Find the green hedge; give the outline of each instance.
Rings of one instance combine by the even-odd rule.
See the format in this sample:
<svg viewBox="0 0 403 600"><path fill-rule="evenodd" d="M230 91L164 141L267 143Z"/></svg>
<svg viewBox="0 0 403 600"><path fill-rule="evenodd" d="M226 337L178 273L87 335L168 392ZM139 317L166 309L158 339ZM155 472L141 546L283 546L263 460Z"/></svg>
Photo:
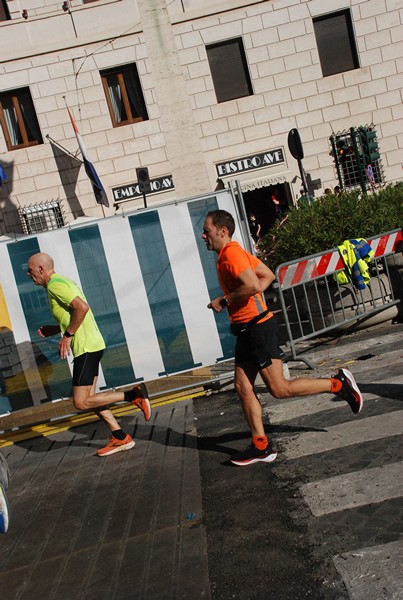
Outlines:
<svg viewBox="0 0 403 600"><path fill-rule="evenodd" d="M280 226L278 221L265 237L259 241L259 251L264 260L273 271L279 264L337 247L346 239L359 238L366 238L398 228L403 225L403 182L389 185L375 192L364 196L361 191L356 191L344 193L340 196L328 195L312 201L311 205L305 205L300 208L292 208L288 211L287 218Z"/></svg>

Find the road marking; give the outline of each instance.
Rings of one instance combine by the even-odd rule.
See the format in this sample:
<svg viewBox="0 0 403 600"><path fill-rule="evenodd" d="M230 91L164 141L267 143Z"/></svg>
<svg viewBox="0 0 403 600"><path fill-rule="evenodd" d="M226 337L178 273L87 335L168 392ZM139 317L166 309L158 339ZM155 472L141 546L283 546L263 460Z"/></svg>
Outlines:
<svg viewBox="0 0 403 600"><path fill-rule="evenodd" d="M398 462L387 465L344 474L327 479L308 483L301 486L302 493L313 515L319 517L324 515L383 501L393 498L399 498L402 493L401 481L403 480L403 462Z"/></svg>
<svg viewBox="0 0 403 600"><path fill-rule="evenodd" d="M401 600L403 596L403 580L401 566L401 557L403 553L403 539L398 541L344 553L333 557L333 562L344 581L348 591L350 600L368 600L372 598L394 600Z"/></svg>
<svg viewBox="0 0 403 600"><path fill-rule="evenodd" d="M323 430L317 430L300 434L297 439L287 440L284 442L287 444L283 453L286 458L293 459L305 456L333 450L340 448L396 435L400 435L403 429L403 410L385 414L366 418L358 417L356 420L330 427Z"/></svg>
<svg viewBox="0 0 403 600"><path fill-rule="evenodd" d="M300 417L318 413L327 410L344 408L347 404L341 399L334 400L335 396L329 393L303 397L287 402L279 402L275 400L269 394L263 393L259 393L267 403L266 411L270 419L270 424L277 424L294 420ZM403 384L403 376L399 377L395 377L391 380L381 380L377 382L386 385L390 384L396 385ZM379 400L379 396L375 393L363 393L364 399L364 411L366 401Z"/></svg>

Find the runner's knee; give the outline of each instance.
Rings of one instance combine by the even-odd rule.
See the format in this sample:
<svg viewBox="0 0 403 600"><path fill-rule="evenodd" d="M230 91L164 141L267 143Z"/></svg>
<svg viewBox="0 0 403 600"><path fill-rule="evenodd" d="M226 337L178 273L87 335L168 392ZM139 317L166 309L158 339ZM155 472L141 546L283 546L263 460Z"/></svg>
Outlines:
<svg viewBox="0 0 403 600"><path fill-rule="evenodd" d="M87 402L87 398L74 398L73 396L73 403L76 409L81 410L85 410L89 408L89 406Z"/></svg>
<svg viewBox="0 0 403 600"><path fill-rule="evenodd" d="M282 382L276 383L275 385L271 384L269 390L272 396L277 399L282 399L291 397L293 394L291 390L287 380L283 379L285 380Z"/></svg>
<svg viewBox="0 0 403 600"><path fill-rule="evenodd" d="M244 381L240 382L239 381L235 381L234 385L237 395L242 398L243 397L248 395L253 392L253 388L252 384L248 381Z"/></svg>

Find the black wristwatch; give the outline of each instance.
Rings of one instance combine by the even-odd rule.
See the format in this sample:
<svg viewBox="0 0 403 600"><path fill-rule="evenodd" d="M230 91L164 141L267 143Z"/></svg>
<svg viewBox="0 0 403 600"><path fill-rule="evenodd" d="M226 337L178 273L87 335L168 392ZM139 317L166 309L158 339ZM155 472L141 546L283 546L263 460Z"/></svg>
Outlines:
<svg viewBox="0 0 403 600"><path fill-rule="evenodd" d="M74 336L74 333L71 333L66 330L64 333L64 337L70 338Z"/></svg>
<svg viewBox="0 0 403 600"><path fill-rule="evenodd" d="M228 301L226 297L223 297L219 302L220 306L224 308L228 307L229 302Z"/></svg>

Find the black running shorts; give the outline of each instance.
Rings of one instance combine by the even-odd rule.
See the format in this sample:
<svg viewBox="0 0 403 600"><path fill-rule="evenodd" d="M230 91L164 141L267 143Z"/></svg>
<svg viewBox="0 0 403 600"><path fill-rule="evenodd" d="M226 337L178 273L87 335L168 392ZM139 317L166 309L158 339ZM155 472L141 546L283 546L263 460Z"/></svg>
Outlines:
<svg viewBox="0 0 403 600"><path fill-rule="evenodd" d="M98 376L99 368L99 364L104 351L100 349L100 351L85 353L74 358L73 367L73 386L90 386L94 383L94 378Z"/></svg>
<svg viewBox="0 0 403 600"><path fill-rule="evenodd" d="M235 349L235 364L238 364L251 361L255 363L259 370L271 365L272 359L282 359L283 353L279 346L279 333L277 323L274 317L260 323L255 323L238 336Z"/></svg>

